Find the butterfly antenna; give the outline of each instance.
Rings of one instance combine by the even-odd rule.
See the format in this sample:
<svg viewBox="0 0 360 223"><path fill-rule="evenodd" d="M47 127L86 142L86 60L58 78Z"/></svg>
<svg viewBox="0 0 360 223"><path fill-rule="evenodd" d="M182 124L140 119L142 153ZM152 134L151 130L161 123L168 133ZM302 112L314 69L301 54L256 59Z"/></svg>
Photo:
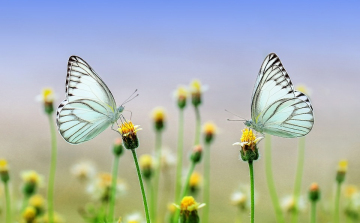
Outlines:
<svg viewBox="0 0 360 223"><path fill-rule="evenodd" d="M120 105L123 105L129 102L138 96L140 95L138 94L137 93L134 97L134 94L139 90L137 89Z"/></svg>
<svg viewBox="0 0 360 223"><path fill-rule="evenodd" d="M239 120L231 119L227 119L227 121L245 121L243 120Z"/></svg>
<svg viewBox="0 0 360 223"><path fill-rule="evenodd" d="M229 121L245 121L247 120L231 112L226 109L225 110L225 111L241 119L240 120L236 120L226 119Z"/></svg>

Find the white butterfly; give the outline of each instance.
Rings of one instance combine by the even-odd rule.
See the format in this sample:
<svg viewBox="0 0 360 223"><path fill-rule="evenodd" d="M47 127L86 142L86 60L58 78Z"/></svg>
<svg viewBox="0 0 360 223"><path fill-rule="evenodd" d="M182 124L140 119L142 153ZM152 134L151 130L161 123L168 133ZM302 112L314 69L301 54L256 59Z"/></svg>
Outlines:
<svg viewBox="0 0 360 223"><path fill-rule="evenodd" d="M254 88L252 96L251 113L252 120L245 121L245 125L261 133L266 133L277 136L288 138L302 137L309 133L313 127L314 121L313 108L309 99L305 94L295 90L289 77L280 60L276 54L270 53L265 59L260 69Z"/></svg>
<svg viewBox="0 0 360 223"><path fill-rule="evenodd" d="M78 144L92 139L118 120L121 113L124 109L123 105L117 108L114 98L107 86L86 61L77 56L71 56L68 62L68 66L66 82L66 98L59 106L57 110L57 122L58 130L62 137L68 142L72 144Z"/></svg>

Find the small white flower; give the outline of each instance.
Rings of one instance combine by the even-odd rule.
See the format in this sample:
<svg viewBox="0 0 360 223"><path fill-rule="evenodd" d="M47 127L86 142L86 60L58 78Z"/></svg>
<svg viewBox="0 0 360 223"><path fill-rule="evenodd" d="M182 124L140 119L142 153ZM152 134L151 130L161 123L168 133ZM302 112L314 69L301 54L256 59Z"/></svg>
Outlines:
<svg viewBox="0 0 360 223"><path fill-rule="evenodd" d="M293 195L286 195L282 200L281 205L285 212L291 212L295 210L295 203ZM305 200L303 196L301 196L298 198L297 205L298 211L302 211L301 212L305 211L306 207L306 205Z"/></svg>
<svg viewBox="0 0 360 223"><path fill-rule="evenodd" d="M140 213L136 212L131 214L130 214L125 217L124 222L125 223L145 223L145 221Z"/></svg>
<svg viewBox="0 0 360 223"><path fill-rule="evenodd" d="M81 181L84 181L93 179L96 174L96 169L93 163L92 163L88 161L84 161L76 164L71 167L71 173L77 178Z"/></svg>

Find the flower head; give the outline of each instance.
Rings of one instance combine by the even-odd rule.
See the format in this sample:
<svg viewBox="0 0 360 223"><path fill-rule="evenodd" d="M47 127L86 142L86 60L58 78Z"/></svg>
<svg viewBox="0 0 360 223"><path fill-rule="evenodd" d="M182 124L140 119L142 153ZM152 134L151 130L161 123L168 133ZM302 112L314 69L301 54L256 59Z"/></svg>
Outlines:
<svg viewBox="0 0 360 223"><path fill-rule="evenodd" d="M52 223L64 223L65 221L63 217L57 213L55 211L54 215L53 222L51 222ZM49 220L49 214L47 213L45 213L42 218L40 222L43 223L51 223L50 222Z"/></svg>
<svg viewBox="0 0 360 223"><path fill-rule="evenodd" d="M175 92L174 91L174 96L177 101L177 104L180 109L181 109L185 108L188 95L188 91L186 87L184 86L179 86Z"/></svg>
<svg viewBox="0 0 360 223"><path fill-rule="evenodd" d="M200 186L202 179L202 177L200 173L195 171L194 171L190 177L189 183L189 187L191 192L196 193L198 190Z"/></svg>
<svg viewBox="0 0 360 223"><path fill-rule="evenodd" d="M202 152L203 150L201 145L196 145L195 147L194 145L193 151L190 157L191 161L195 163L197 163L201 161L202 156Z"/></svg>
<svg viewBox="0 0 360 223"><path fill-rule="evenodd" d="M256 160L260 157L259 156L257 145L263 137L256 137L256 135L254 134L252 129L244 128L246 129L242 130L242 135L240 141L242 142L237 142L232 145L240 145L241 147L240 154L243 161L249 161Z"/></svg>
<svg viewBox="0 0 360 223"><path fill-rule="evenodd" d="M283 198L281 204L282 204L282 208L286 211L284 212L293 212L297 209L299 211L304 211L306 207L305 205L305 201L303 197L301 195L298 199L297 205L295 204L295 200L293 196L294 195L289 195Z"/></svg>
<svg viewBox="0 0 360 223"><path fill-rule="evenodd" d="M345 205L345 215L349 218L356 222L360 219L360 192L357 187L353 185L350 185L345 188L345 194L346 198Z"/></svg>
<svg viewBox="0 0 360 223"><path fill-rule="evenodd" d="M125 121L120 125L118 130L122 137L123 141L123 143L126 149L131 149L129 150L136 149L139 145L139 141L137 136L137 132L141 130L137 124L135 127L131 121Z"/></svg>
<svg viewBox="0 0 360 223"><path fill-rule="evenodd" d="M176 157L172 151L170 149L166 148L162 148L161 157L161 161L160 159L161 164L161 168L165 170L172 166L174 166L176 163Z"/></svg>
<svg viewBox="0 0 360 223"><path fill-rule="evenodd" d="M338 164L337 172L336 176L336 180L338 183L342 183L345 179L345 177L348 167L348 161L346 160L340 160Z"/></svg>
<svg viewBox="0 0 360 223"><path fill-rule="evenodd" d="M163 130L165 126L165 122L166 116L165 109L162 107L157 107L153 109L152 113L152 117L154 122L154 126L157 131L159 131Z"/></svg>
<svg viewBox="0 0 360 223"><path fill-rule="evenodd" d="M9 169L7 160L3 159L0 159L0 177L1 181L5 182L4 183L8 182L10 178L9 175Z"/></svg>
<svg viewBox="0 0 360 223"><path fill-rule="evenodd" d="M295 87L296 90L305 94L308 96L312 95L311 94L311 91L307 86L303 84L300 84Z"/></svg>
<svg viewBox="0 0 360 223"><path fill-rule="evenodd" d="M21 173L21 175L23 182L23 193L28 197L34 194L36 191L38 187L43 186L44 182L44 177L33 170L28 170L30 171L25 171Z"/></svg>
<svg viewBox="0 0 360 223"><path fill-rule="evenodd" d="M141 156L140 155L139 164L141 169L142 175L143 175L145 179L150 179L152 175L154 167L153 164L153 157L151 155L145 154Z"/></svg>
<svg viewBox="0 0 360 223"><path fill-rule="evenodd" d="M247 185L240 185L237 190L233 193L232 194L230 198L231 202L231 204L240 209L240 211L246 212L249 210L250 210L251 203L250 196L251 198L251 194L250 187ZM255 198L257 198L257 193L255 193ZM255 202L256 204L256 199Z"/></svg>
<svg viewBox="0 0 360 223"><path fill-rule="evenodd" d="M115 156L120 156L122 155L124 150L123 147L122 139L120 138L116 138L118 139L115 139L113 146L113 152Z"/></svg>
<svg viewBox="0 0 360 223"><path fill-rule="evenodd" d="M319 200L320 198L320 192L319 185L316 183L312 183L309 189L309 200L313 202L315 202Z"/></svg>
<svg viewBox="0 0 360 223"><path fill-rule="evenodd" d="M182 200L179 207L178 205L175 206L180 209L180 222L192 222L197 223L200 221L199 218L197 211L199 209L205 206L204 202L203 204L198 204L192 196L185 196Z"/></svg>
<svg viewBox="0 0 360 223"><path fill-rule="evenodd" d="M25 222L28 223L33 223L35 222L36 214L36 209L34 207L28 206L30 207L27 207L24 211L22 216Z"/></svg>
<svg viewBox="0 0 360 223"><path fill-rule="evenodd" d="M203 129L205 141L207 143L211 143L213 141L214 137L214 136L216 133L217 129L216 125L212 122L206 122L204 125Z"/></svg>
<svg viewBox="0 0 360 223"><path fill-rule="evenodd" d="M54 101L56 97L55 96L54 92L52 88L44 88L42 91L42 93L36 97L36 99L44 104L45 113L50 114L54 111L53 104Z"/></svg>
<svg viewBox="0 0 360 223"><path fill-rule="evenodd" d="M82 161L84 162L80 162L72 166L71 171L71 172L75 177L81 181L87 181L93 179L96 173L96 170L94 164L88 161Z"/></svg>
<svg viewBox="0 0 360 223"><path fill-rule="evenodd" d="M192 104L196 107L202 103L202 94L206 89L206 87L202 86L201 82L197 79L194 79L190 84L190 89L192 97Z"/></svg>
<svg viewBox="0 0 360 223"><path fill-rule="evenodd" d="M143 216L142 218L141 214L136 212L126 216L124 220L125 220L124 223L143 223L144 221Z"/></svg>
<svg viewBox="0 0 360 223"><path fill-rule="evenodd" d="M38 194L36 194L31 197L29 201L29 205L35 208L37 213L37 215L39 215L43 213L45 209L45 201L43 197L44 196L42 196Z"/></svg>
<svg viewBox="0 0 360 223"><path fill-rule="evenodd" d="M112 175L108 173L101 173L99 174L98 174L95 180L92 184L90 184L88 188L88 192L93 195L94 198L103 202L108 202L110 198L111 191ZM118 178L117 181L116 189L116 193L117 195L124 194L127 189L127 186L124 181Z"/></svg>

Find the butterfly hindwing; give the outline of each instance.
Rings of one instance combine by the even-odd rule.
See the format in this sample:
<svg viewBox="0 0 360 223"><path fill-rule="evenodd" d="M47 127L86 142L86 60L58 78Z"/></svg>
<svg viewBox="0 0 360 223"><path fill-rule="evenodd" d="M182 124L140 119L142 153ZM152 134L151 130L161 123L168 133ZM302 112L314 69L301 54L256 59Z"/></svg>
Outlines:
<svg viewBox="0 0 360 223"><path fill-rule="evenodd" d="M290 78L276 54L270 53L265 59L262 65L253 90L251 111L252 119L260 129L258 129L259 131L278 136L290 138L303 136L309 133L314 123L313 110L310 100L305 94L295 91Z"/></svg>
<svg viewBox="0 0 360 223"><path fill-rule="evenodd" d="M105 107L97 102L92 100L86 99L80 99L71 102L63 101L59 106L57 114L57 121L58 129L63 138L68 142L72 144L78 144L90 140L96 136L108 127L112 123L107 115L107 111Z"/></svg>

